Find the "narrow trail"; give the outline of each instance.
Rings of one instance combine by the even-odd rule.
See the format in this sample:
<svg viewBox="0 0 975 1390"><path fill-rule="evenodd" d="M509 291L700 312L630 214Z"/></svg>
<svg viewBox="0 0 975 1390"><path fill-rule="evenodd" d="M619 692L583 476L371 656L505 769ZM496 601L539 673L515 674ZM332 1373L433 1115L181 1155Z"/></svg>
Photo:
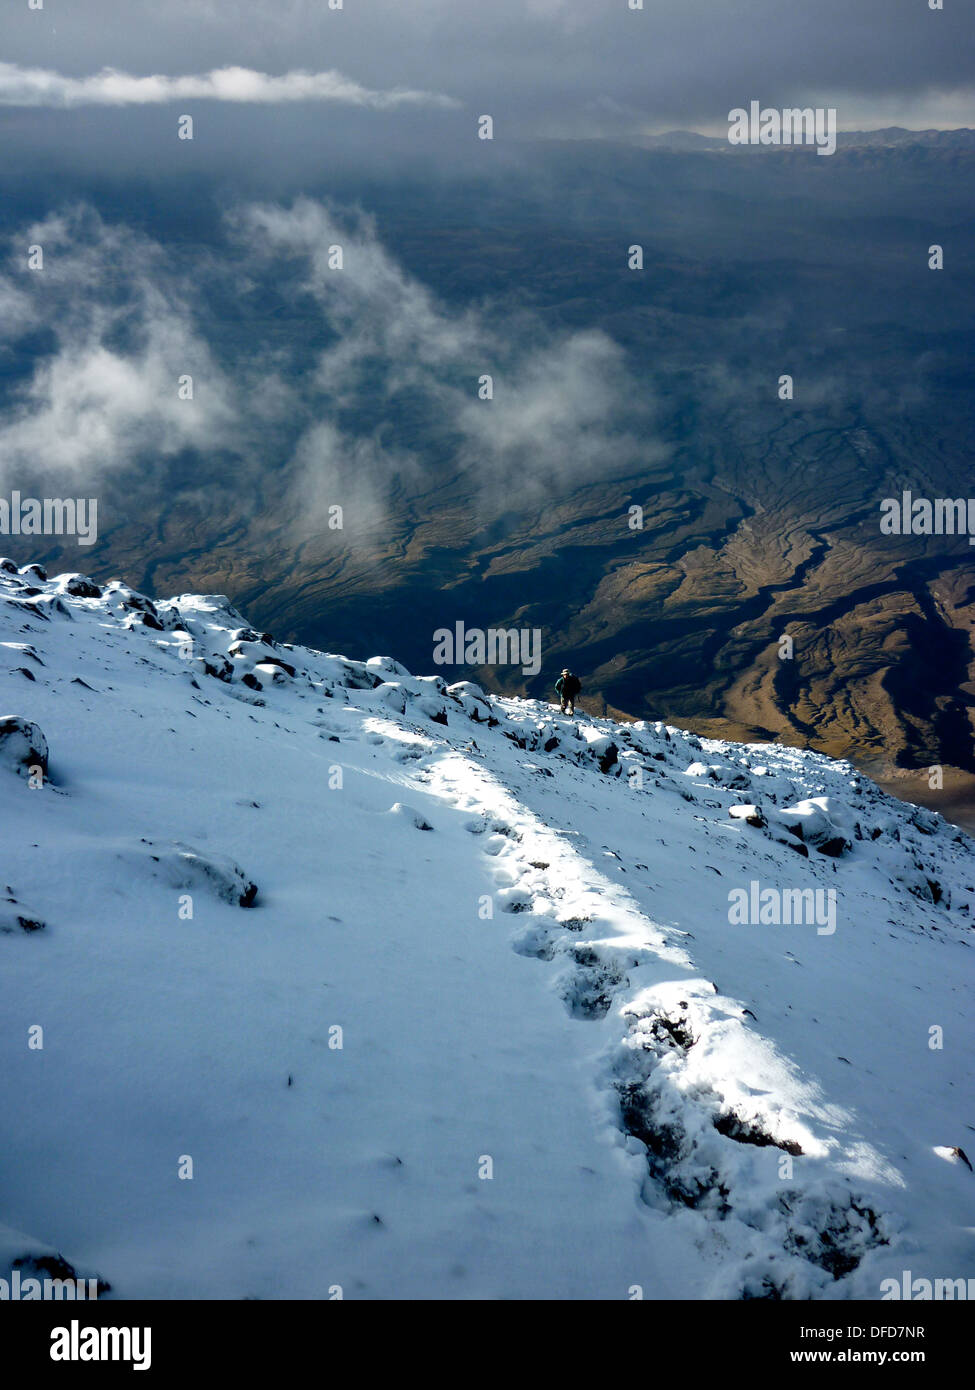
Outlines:
<svg viewBox="0 0 975 1390"><path fill-rule="evenodd" d="M707 1223L706 1238L733 1244L741 1261L738 1286L727 1293L739 1297L804 1297L853 1272L867 1251L887 1243L897 1222L875 1208L850 1177L866 1164L896 1185L901 1179L859 1133L855 1114L828 1101L821 1088L747 1023L749 1010L701 976L685 944L687 933L649 918L628 891L598 868L571 829L551 827L531 811L477 759L447 748L422 758L418 784L468 816L465 828L475 836L492 882L495 923L511 921L510 946L519 954L550 965L547 985L558 993L571 1018L602 1025L594 1064L607 1115L647 1161L639 1196L653 1209L690 1210ZM553 718L552 724L572 729L573 721Z"/></svg>

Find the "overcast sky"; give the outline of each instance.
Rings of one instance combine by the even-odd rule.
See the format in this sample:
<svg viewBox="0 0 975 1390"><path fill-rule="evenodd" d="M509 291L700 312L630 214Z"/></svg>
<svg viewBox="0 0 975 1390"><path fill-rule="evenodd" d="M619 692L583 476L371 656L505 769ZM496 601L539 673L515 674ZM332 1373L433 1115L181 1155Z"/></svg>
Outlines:
<svg viewBox="0 0 975 1390"><path fill-rule="evenodd" d="M944 0L944 11L930 11L927 0L645 0L642 12L628 9L630 0L346 0L340 12L320 0L43 0L43 10L30 10L26 0L9 0L5 8L0 93L6 123L14 110L121 101L133 104L258 105L265 107L327 106L332 124L358 108L377 112L391 129L423 111L422 136L449 143L464 138L476 114L493 114L499 137L637 135L680 126L723 134L728 111L756 99L767 105L835 105L840 128L975 125L975 25L971 0ZM28 140L33 125L21 115L14 128ZM125 76L99 76L108 67Z"/></svg>

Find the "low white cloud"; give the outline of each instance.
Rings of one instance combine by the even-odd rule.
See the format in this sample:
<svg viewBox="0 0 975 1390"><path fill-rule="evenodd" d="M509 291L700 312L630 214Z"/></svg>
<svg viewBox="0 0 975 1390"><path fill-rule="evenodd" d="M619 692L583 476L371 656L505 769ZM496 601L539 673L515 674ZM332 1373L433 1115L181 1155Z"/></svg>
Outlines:
<svg viewBox="0 0 975 1390"><path fill-rule="evenodd" d="M339 221L331 210L313 199L300 198L290 208L275 204L248 205L234 220L252 255L296 261L302 268L304 289L316 299L320 312L334 336L334 345L319 355L317 381L333 398L352 400L363 376L379 364L388 390L432 387L439 372L469 362L472 369L484 352L487 329L483 314L472 308L451 311L438 304L430 288L404 270L380 242L373 219L363 215ZM331 267L331 247L342 247L342 270Z"/></svg>
<svg viewBox="0 0 975 1390"><path fill-rule="evenodd" d="M535 315L488 302L457 308L440 301L428 287L405 271L380 242L372 219L361 216L341 221L323 204L304 198L292 206L252 205L240 212L235 225L252 255L267 257L270 264L292 261L301 268L303 290L314 298L331 341L317 356L312 382L331 408L348 409L367 400L390 420L403 407L425 421L424 445L448 454L452 472L469 474L471 494L490 513L576 485L623 476L663 454L648 427L652 410L651 391L633 380L623 351L607 334L597 331L551 332ZM377 487L402 478L404 455L373 448L357 454L357 477L369 472ZM484 375L493 378L493 400L480 399L479 382ZM330 472L318 466L304 472L311 489ZM332 247L342 248L342 269L330 265ZM410 452L415 483L421 481L417 454ZM335 459L337 440L329 434L330 456Z"/></svg>
<svg viewBox="0 0 975 1390"><path fill-rule="evenodd" d="M463 457L482 476L483 488L499 499L512 487L540 498L561 493L566 486L618 477L663 455L663 448L652 439L620 428L620 421L646 422L647 390L638 391L619 346L600 330L573 333L506 362L493 381L494 397L490 402L465 397L457 422L464 436Z"/></svg>
<svg viewBox="0 0 975 1390"><path fill-rule="evenodd" d="M56 107L148 105L199 99L233 103L278 104L304 101L325 102L382 110L408 106L456 107L461 103L444 94L399 88L380 90L368 88L335 70L313 72L296 69L277 76L239 66L230 66L195 75L173 76L161 75L135 76L109 67L87 77L71 77L51 69L27 68L0 61L0 105L27 107Z"/></svg>
<svg viewBox="0 0 975 1390"><path fill-rule="evenodd" d="M18 388L0 419L0 480L9 486L38 471L62 478L70 476L91 480L126 471L150 454L160 460L187 449L204 450L230 445L242 432L233 390L193 323L188 291L169 274L159 245L127 229L107 224L90 211L80 208L29 227L28 241L44 248L44 269L29 271L21 248L10 260L11 270L0 277L0 304L11 303L22 311L3 324L3 336L12 340L29 325L24 303L30 304L30 325L51 334L52 350L37 358L31 377ZM192 377L196 388L193 399L180 399L179 378Z"/></svg>
<svg viewBox="0 0 975 1390"><path fill-rule="evenodd" d="M629 474L661 452L652 435L646 383L635 383L621 348L602 332L551 330L536 314L495 301L453 305L408 271L381 243L372 219L303 199L290 206L248 204L230 217L230 241L220 249L173 249L80 207L20 231L0 282L0 304L11 308L0 334L23 374L11 376L0 421L0 485L22 487L36 475L109 486L120 496L135 487L148 505L167 508L201 487L249 499L297 534L321 532L334 503L346 508L346 535L363 544L395 507L424 505L456 485L453 505L485 519L579 486ZM293 331L267 335L263 303L270 292ZM242 316L232 327L210 315L232 296ZM33 272L26 266L25 246L43 246L44 268ZM478 398L483 375L494 378L494 399ZM193 376L193 400L180 398L180 378ZM342 269L330 267L336 246L342 247Z"/></svg>

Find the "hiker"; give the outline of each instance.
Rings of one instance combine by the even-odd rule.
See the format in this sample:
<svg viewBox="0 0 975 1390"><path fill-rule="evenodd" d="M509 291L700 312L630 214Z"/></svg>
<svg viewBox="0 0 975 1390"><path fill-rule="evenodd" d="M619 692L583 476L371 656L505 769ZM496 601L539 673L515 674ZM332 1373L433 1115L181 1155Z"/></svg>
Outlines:
<svg viewBox="0 0 975 1390"><path fill-rule="evenodd" d="M555 690L559 696L561 712L574 716L574 702L581 689L579 678L569 672L568 668L564 668L555 685Z"/></svg>

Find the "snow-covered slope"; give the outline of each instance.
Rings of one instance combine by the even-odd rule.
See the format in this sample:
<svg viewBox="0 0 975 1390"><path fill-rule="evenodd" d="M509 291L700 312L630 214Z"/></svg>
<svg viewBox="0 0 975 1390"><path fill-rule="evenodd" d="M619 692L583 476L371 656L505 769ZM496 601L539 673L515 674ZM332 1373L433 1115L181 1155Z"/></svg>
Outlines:
<svg viewBox="0 0 975 1390"><path fill-rule="evenodd" d="M409 674L389 657L360 662L284 645L251 630L222 596L185 596L157 604L131 590L0 562L0 1090L4 1180L0 1200L0 1272L54 1253L123 1297L437 1297L878 1297L884 1277L973 1275L970 1025L975 845L935 814L891 800L846 764L780 746L718 744L660 724L619 725ZM800 923L748 922L753 904L774 917L810 888Z"/></svg>

